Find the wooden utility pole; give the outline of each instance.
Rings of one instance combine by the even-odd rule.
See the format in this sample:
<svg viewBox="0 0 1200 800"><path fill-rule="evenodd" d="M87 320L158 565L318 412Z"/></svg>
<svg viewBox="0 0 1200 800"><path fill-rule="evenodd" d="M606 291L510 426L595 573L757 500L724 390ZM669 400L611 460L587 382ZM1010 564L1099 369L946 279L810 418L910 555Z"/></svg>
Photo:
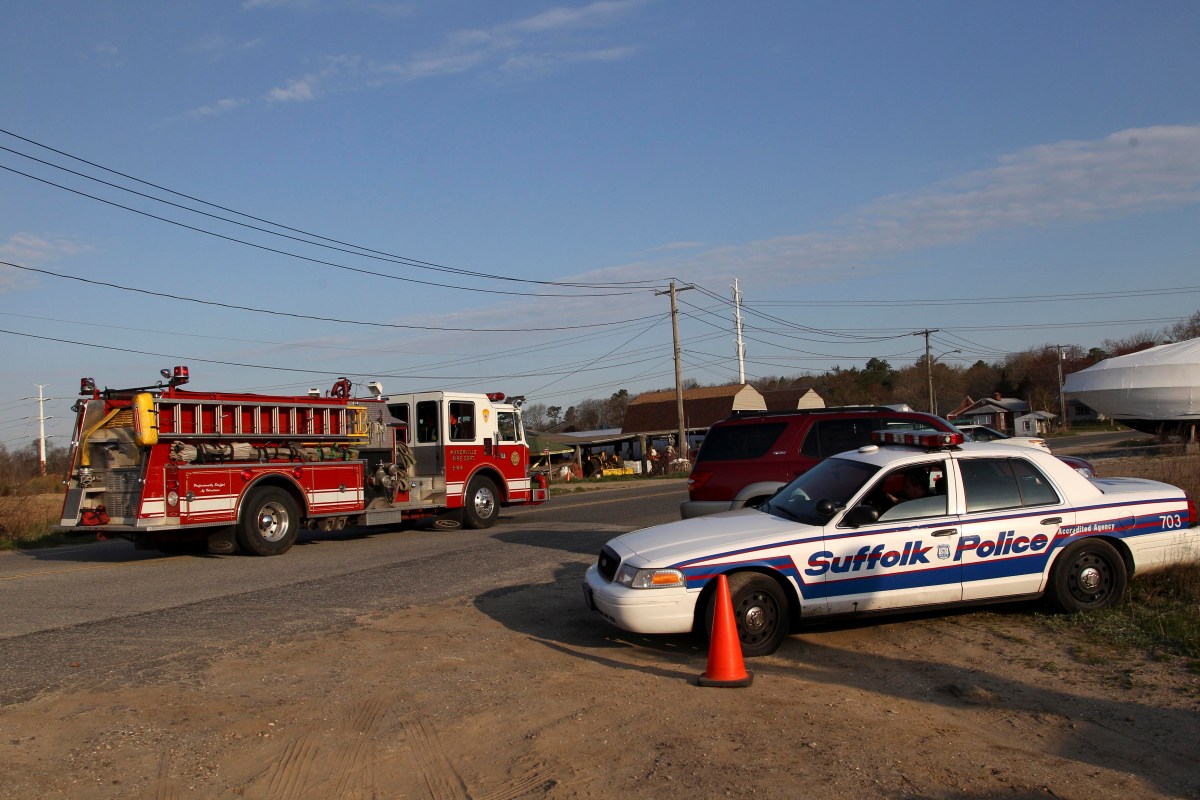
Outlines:
<svg viewBox="0 0 1200 800"><path fill-rule="evenodd" d="M691 286L676 287L675 281L671 281L669 288L666 292L656 290L655 295L670 294L674 357L677 415L677 452L681 458L686 458L688 454L683 398L681 363L681 349L679 339L677 299L677 291L684 291L695 288Z"/></svg>
<svg viewBox="0 0 1200 800"><path fill-rule="evenodd" d="M925 338L925 355L927 371L929 412L936 414L933 379L931 353L930 350L930 334L939 331L939 329L924 329L926 330L914 332L912 335L923 335Z"/></svg>

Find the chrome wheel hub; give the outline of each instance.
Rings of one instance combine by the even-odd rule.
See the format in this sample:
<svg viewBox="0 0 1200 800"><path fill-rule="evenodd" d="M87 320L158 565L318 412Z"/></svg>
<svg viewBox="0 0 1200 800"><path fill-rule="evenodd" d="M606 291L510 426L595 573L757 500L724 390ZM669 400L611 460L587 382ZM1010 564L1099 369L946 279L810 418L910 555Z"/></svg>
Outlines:
<svg viewBox="0 0 1200 800"><path fill-rule="evenodd" d="M1077 581L1080 587L1086 591L1094 591L1099 588L1102 578L1100 571L1094 567L1088 567L1080 571Z"/></svg>

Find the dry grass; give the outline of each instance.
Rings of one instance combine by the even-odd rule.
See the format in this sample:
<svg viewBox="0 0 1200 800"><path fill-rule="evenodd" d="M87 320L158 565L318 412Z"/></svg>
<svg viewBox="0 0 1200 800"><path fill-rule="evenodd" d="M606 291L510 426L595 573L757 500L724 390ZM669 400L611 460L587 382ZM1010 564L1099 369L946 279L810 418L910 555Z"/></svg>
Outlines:
<svg viewBox="0 0 1200 800"><path fill-rule="evenodd" d="M1181 656L1200 660L1200 565L1188 564L1132 580L1124 602L1120 607L1106 612L1092 614L1047 618L1048 626L1077 628L1096 640L1109 645L1135 647L1159 656ZM1161 481L1184 489L1193 501L1200 501L1200 456L1183 454L1181 446L1170 454L1102 460L1096 464L1102 476L1138 477Z"/></svg>
<svg viewBox="0 0 1200 800"><path fill-rule="evenodd" d="M38 493L34 494L12 494L0 496L0 549L11 549L19 546L26 547L57 543L62 538L50 529L58 521L63 501L63 494Z"/></svg>

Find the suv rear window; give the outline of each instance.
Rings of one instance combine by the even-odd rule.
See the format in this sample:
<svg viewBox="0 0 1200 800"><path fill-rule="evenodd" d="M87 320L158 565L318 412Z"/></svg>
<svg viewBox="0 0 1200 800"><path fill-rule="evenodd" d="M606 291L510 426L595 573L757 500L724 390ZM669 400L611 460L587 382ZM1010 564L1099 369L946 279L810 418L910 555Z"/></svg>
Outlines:
<svg viewBox="0 0 1200 800"><path fill-rule="evenodd" d="M928 422L909 419L868 417L853 419L835 419L815 420L810 428L800 450L803 455L822 460L838 453L856 449L871 444L871 432L878 429L889 430L916 430L930 427Z"/></svg>
<svg viewBox="0 0 1200 800"><path fill-rule="evenodd" d="M763 424L714 426L704 438L697 461L720 461L754 459L761 457L768 451L787 427L787 422L772 422Z"/></svg>
<svg viewBox="0 0 1200 800"><path fill-rule="evenodd" d="M820 459L842 452L858 448L871 442L871 432L879 427L876 419L832 419L815 421L808 433L800 451L804 455Z"/></svg>

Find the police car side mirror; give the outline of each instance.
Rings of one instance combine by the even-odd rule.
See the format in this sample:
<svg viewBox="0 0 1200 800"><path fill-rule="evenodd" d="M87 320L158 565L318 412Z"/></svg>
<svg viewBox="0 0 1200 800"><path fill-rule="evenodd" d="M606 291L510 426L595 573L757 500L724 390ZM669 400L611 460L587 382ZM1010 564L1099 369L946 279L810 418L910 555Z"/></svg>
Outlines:
<svg viewBox="0 0 1200 800"><path fill-rule="evenodd" d="M867 504L861 504L851 509L843 520L844 524L850 527L859 527L863 525L870 524L878 521L880 515L878 510L872 506Z"/></svg>
<svg viewBox="0 0 1200 800"><path fill-rule="evenodd" d="M827 498L819 500L816 504L815 509L817 514L823 517L830 517L845 507L838 504L832 500Z"/></svg>

